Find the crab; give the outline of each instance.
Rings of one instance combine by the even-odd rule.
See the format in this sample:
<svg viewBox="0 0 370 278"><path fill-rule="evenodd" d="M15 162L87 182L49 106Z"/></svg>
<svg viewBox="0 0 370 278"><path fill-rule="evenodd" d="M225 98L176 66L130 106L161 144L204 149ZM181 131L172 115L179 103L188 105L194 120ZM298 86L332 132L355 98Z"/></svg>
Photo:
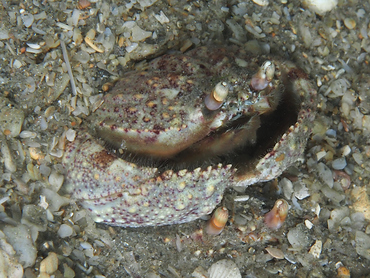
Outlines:
<svg viewBox="0 0 370 278"><path fill-rule="evenodd" d="M75 140L67 145L63 161L66 170L65 189L84 207L91 211L95 221L123 227L134 227L177 224L191 221L210 213L221 201L226 188L234 186L246 186L276 178L301 157L311 131L316 103L316 91L307 74L291 62L273 57L261 56L255 57L238 46L220 47L205 47L194 48L186 53L165 54L149 62L144 70L127 72L104 97L102 105L86 119L86 128L80 130Z"/></svg>

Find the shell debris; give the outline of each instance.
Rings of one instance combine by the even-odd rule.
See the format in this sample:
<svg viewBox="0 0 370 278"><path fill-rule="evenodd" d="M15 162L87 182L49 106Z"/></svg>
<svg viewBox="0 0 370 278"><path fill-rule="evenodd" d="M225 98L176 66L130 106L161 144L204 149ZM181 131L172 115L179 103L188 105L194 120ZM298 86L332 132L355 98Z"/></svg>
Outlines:
<svg viewBox="0 0 370 278"><path fill-rule="evenodd" d="M213 264L212 265L208 270L208 272L209 278L240 278L242 277L238 267L237 266L233 261L226 259L222 259L224 260L220 260Z"/></svg>

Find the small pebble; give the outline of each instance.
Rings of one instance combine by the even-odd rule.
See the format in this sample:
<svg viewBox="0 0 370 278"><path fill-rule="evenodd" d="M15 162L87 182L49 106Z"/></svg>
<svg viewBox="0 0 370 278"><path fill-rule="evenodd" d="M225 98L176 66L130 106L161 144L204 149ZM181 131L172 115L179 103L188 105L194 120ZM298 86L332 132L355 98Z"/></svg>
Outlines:
<svg viewBox="0 0 370 278"><path fill-rule="evenodd" d="M356 247L356 251L358 254L359 255L364 257L369 260L370 260L370 252L369 254L370 246L370 236L361 231L356 231L355 239Z"/></svg>
<svg viewBox="0 0 370 278"><path fill-rule="evenodd" d="M289 230L288 234L287 235L287 239L294 249L298 249L299 250L305 247L309 246L310 242L307 231L308 231L304 224L298 224L297 226Z"/></svg>
<svg viewBox="0 0 370 278"><path fill-rule="evenodd" d="M58 231L58 235L62 238L64 238L72 236L74 231L72 227L66 224L62 224L59 229Z"/></svg>
<svg viewBox="0 0 370 278"><path fill-rule="evenodd" d="M353 153L352 156L356 163L361 166L363 163L363 157L361 153Z"/></svg>
<svg viewBox="0 0 370 278"><path fill-rule="evenodd" d="M2 230L6 236L6 239L9 243L14 249L17 253L17 257L19 262L21 263L24 268L32 267L35 263L37 255L37 250L32 240L29 228L26 226L20 224L16 226L9 225L5 225Z"/></svg>
<svg viewBox="0 0 370 278"><path fill-rule="evenodd" d="M320 257L322 249L322 241L320 240L316 240L316 242L311 247L309 251L310 254L314 256L314 257L318 259Z"/></svg>
<svg viewBox="0 0 370 278"><path fill-rule="evenodd" d="M269 3L269 1L267 0L252 0L254 3L260 6L267 6Z"/></svg>
<svg viewBox="0 0 370 278"><path fill-rule="evenodd" d="M22 110L14 108L13 106L5 106L8 102L7 98L0 97L0 131L6 135L10 137L14 137L18 136L21 130L24 119L24 114Z"/></svg>
<svg viewBox="0 0 370 278"><path fill-rule="evenodd" d="M63 272L64 278L74 278L75 276L75 272L65 263L63 264L64 274Z"/></svg>
<svg viewBox="0 0 370 278"><path fill-rule="evenodd" d="M350 154L351 153L351 149L349 145L344 145L346 146L342 147L341 151L341 155L344 156L346 156Z"/></svg>
<svg viewBox="0 0 370 278"><path fill-rule="evenodd" d="M61 174L54 170L53 170L50 175L49 178L49 182L52 187L52 189L56 192L58 192L62 185L64 181L64 175Z"/></svg>
<svg viewBox="0 0 370 278"><path fill-rule="evenodd" d="M27 138L34 138L38 135L34 132L25 130L23 131L19 134L20 138L24 139Z"/></svg>
<svg viewBox="0 0 370 278"><path fill-rule="evenodd" d="M146 31L142 29L137 25L135 25L131 30L132 34L131 41L134 42L144 41L144 40L152 35L152 32L148 31Z"/></svg>
<svg viewBox="0 0 370 278"><path fill-rule="evenodd" d="M42 190L42 195L44 195L46 197L47 201L49 204L49 208L52 212L59 211L60 207L69 204L70 200L70 199L59 195L59 194L52 190L45 188L43 189Z"/></svg>
<svg viewBox="0 0 370 278"><path fill-rule="evenodd" d="M265 248L265 250L273 257L277 259L284 259L285 256L283 251L277 248L269 247Z"/></svg>
<svg viewBox="0 0 370 278"><path fill-rule="evenodd" d="M331 138L336 138L337 134L335 130L333 129L329 129L326 131L326 135Z"/></svg>
<svg viewBox="0 0 370 278"><path fill-rule="evenodd" d="M13 63L13 67L17 69L20 69L18 68L22 67L22 63L17 59L15 59Z"/></svg>
<svg viewBox="0 0 370 278"><path fill-rule="evenodd" d="M312 229L313 225L314 224L310 221L308 220L304 220L306 221L304 222L306 226L308 229Z"/></svg>
<svg viewBox="0 0 370 278"><path fill-rule="evenodd" d="M76 134L76 131L71 129L68 129L66 133L66 137L68 141L73 142L75 138Z"/></svg>
<svg viewBox="0 0 370 278"><path fill-rule="evenodd" d="M22 19L24 26L28 28L29 27L33 24L34 20L34 16L31 14L26 14L28 13L24 14L20 17L22 17Z"/></svg>
<svg viewBox="0 0 370 278"><path fill-rule="evenodd" d="M40 262L40 273L44 273L51 274L55 272L58 268L58 258L56 253L52 252L50 252L48 256Z"/></svg>
<svg viewBox="0 0 370 278"><path fill-rule="evenodd" d="M322 15L334 9L338 4L338 0L306 0L302 1L310 10L318 14Z"/></svg>
<svg viewBox="0 0 370 278"><path fill-rule="evenodd" d="M285 178L283 178L279 183L279 187L281 187L283 189L284 195L286 199L290 200L292 195L294 191L293 188L293 184L289 179Z"/></svg>
<svg viewBox="0 0 370 278"><path fill-rule="evenodd" d="M354 29L356 26L356 21L354 19L350 18L346 18L344 21L344 25L349 29Z"/></svg>
<svg viewBox="0 0 370 278"><path fill-rule="evenodd" d="M16 171L16 165L13 160L13 158L9 149L8 145L4 140L1 145L1 152L4 162L5 168L7 171L12 173Z"/></svg>
<svg viewBox="0 0 370 278"><path fill-rule="evenodd" d="M334 182L333 178L333 174L331 170L325 164L320 162L317 166L318 174L322 181L326 184L331 188L333 187Z"/></svg>
<svg viewBox="0 0 370 278"><path fill-rule="evenodd" d="M347 165L346 159L343 157L333 160L332 165L333 169L337 170L341 170L345 168Z"/></svg>
<svg viewBox="0 0 370 278"><path fill-rule="evenodd" d="M340 278L348 278L352 277L350 275L350 273L349 269L343 266L340 266L337 270L337 277Z"/></svg>
<svg viewBox="0 0 370 278"><path fill-rule="evenodd" d="M321 161L319 160L326 156L327 152L324 150L321 151L317 153L316 154L317 161Z"/></svg>
<svg viewBox="0 0 370 278"><path fill-rule="evenodd" d="M17 261L12 257L15 255L13 255L14 250L8 250L8 253L2 249L0 247L0 260L1 264L0 273L0 277L22 278L23 276L23 268L21 264L17 263ZM2 243L2 245L6 244L5 239L1 239Z"/></svg>

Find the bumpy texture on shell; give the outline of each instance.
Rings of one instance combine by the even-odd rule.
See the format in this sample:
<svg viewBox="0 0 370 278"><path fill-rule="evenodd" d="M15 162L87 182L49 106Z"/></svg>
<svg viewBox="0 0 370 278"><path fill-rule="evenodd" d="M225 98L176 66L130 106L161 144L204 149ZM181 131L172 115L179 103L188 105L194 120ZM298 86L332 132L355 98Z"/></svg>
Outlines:
<svg viewBox="0 0 370 278"><path fill-rule="evenodd" d="M277 82L284 93L275 111L261 115L261 126L257 131L257 144L242 150L236 150L223 158L213 159L202 158L202 162L181 170L181 160L174 166L163 166L163 161L153 166L122 156L118 156L90 134L103 138L99 128L103 127L105 131L112 131L108 136L108 146L114 145L115 131L121 125L127 125L120 132L134 132L140 128L152 137L148 144L157 140L162 131L171 131L165 140L173 140L180 143L193 135L191 130L187 133L182 133L179 129L189 127L190 123L203 123L204 99L218 82L225 80L233 86L232 91L236 92L249 89L250 79L268 57L252 57L237 47L219 48L201 47L184 54L165 55L152 61L148 70L143 73L135 72L128 73L105 98L103 106L96 113L91 115L89 121L97 126L98 129L80 130L75 141L67 146L63 162L67 170L65 187L81 204L95 215L95 220L113 225L134 227L171 224L188 222L210 213L221 200L226 187L238 185L243 186L275 178L296 161L303 153L307 139L310 135L314 112L316 92L305 73L290 62L272 59L277 69L272 83ZM145 117L150 125L138 127L137 122ZM132 111L139 111L140 118L132 120ZM133 136L133 141L145 140L145 135ZM133 99L127 95L140 96L135 103L127 103ZM163 97L177 91L176 95L163 101ZM170 101L172 107L170 111L163 109ZM225 111L230 108L224 105L218 110ZM123 102L122 107L116 104L117 99ZM190 114L185 111L197 111L197 115ZM115 149L120 148L123 141L119 141ZM126 152L123 145L117 152ZM174 114L171 119L166 118L170 112ZM220 132L230 132L227 127ZM144 157L147 151L139 152ZM139 101L142 96L146 101Z"/></svg>
<svg viewBox="0 0 370 278"><path fill-rule="evenodd" d="M87 133L78 137L73 144L69 145L64 158L64 163L72 166L68 168L68 183L66 187L68 191L73 191L73 197L82 201L82 205L90 210L96 215L95 221L108 223L115 225L137 227L151 225L163 225L173 223L183 223L197 218L202 215L209 214L222 199L226 181L230 179L234 171L230 169L230 165L225 167L219 165L202 170L199 168L192 171L183 170L176 172L169 170L160 174L156 168L144 167L139 167L120 158L110 153Z"/></svg>

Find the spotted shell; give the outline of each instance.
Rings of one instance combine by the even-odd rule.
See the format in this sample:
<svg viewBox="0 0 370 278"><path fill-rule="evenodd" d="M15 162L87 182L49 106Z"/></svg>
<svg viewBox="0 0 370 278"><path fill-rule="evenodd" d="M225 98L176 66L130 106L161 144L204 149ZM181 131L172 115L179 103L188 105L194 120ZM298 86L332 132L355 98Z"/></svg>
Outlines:
<svg viewBox="0 0 370 278"><path fill-rule="evenodd" d="M65 190L84 207L91 211L95 221L125 227L134 227L164 225L188 222L210 213L221 201L226 188L232 186L245 186L277 177L303 154L307 140L310 135L316 102L316 91L307 74L291 62L264 56L252 57L241 48L234 47L200 47L183 54L168 54L153 60L145 72L130 72L123 76L110 93L105 96L103 109L89 116L87 127L80 129L74 142L68 143L62 162L66 169ZM238 128L229 128L230 121L214 131L208 132L205 139L195 149L192 143L173 158L156 159L146 158L146 154L154 149L140 151L138 156L133 149L126 155L125 143L122 139L115 144L117 138L114 130L122 123L127 126L119 132L137 130L135 120L120 113L120 122L115 121L114 113L129 103L127 107L132 107L129 95L141 94L147 98L145 102L135 101L135 109L146 112L142 115L150 120L153 127L163 123L157 117L166 113L157 106L148 105L149 97L160 99L174 87L179 87L175 80L182 80L181 94L175 97L185 99L172 101L173 111L196 111L207 114L204 100L219 82L227 78L233 92L248 90L258 95L250 86L253 77L266 60L273 62L276 68L274 74L269 74L269 90L283 94L276 107L266 114L255 108L252 114L260 116L260 122L255 131L256 140L240 148L232 149L225 154L208 157L208 151L201 161L193 160L189 163L186 154L196 154L215 137L223 138L223 134L238 133ZM193 113L175 113L180 125L186 127L190 121L204 125L202 115L197 115L195 122ZM184 133L170 123L164 130L171 130L171 136L180 143L193 135L191 131ZM133 137L133 142L140 139L140 144L150 144L159 138L160 131L148 128L145 130L159 136L145 142L141 136ZM155 95L148 81L159 73L163 76L171 76L171 79L157 78ZM242 115L227 116L239 126ZM228 108L224 103L215 113L225 112ZM115 104L118 95L122 102L122 107ZM98 132L103 125L109 133L106 137L106 132ZM248 126L250 117L241 124ZM219 145L224 148L232 140ZM193 70L202 67L201 71Z"/></svg>

